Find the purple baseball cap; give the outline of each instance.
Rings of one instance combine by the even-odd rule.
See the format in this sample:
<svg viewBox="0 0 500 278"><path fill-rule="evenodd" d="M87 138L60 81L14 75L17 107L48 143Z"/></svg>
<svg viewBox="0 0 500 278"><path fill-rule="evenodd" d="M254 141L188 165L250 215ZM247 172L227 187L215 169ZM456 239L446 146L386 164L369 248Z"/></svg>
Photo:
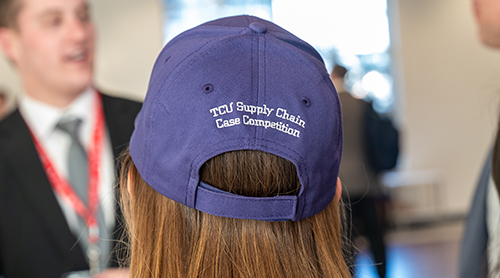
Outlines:
<svg viewBox="0 0 500 278"><path fill-rule="evenodd" d="M135 121L135 128L130 143L130 154L142 178L159 193L186 206L214 215L235 218L271 221L298 220L315 215L325 208L334 198L342 150L342 128L341 109L338 96L321 57L313 47L277 25L256 17L243 15L211 21L184 32L173 39L166 45L155 62L144 104ZM199 168L209 159L222 153L235 150L258 150L282 157L292 162L296 167L301 185L298 196L248 197L222 191L199 181Z"/></svg>

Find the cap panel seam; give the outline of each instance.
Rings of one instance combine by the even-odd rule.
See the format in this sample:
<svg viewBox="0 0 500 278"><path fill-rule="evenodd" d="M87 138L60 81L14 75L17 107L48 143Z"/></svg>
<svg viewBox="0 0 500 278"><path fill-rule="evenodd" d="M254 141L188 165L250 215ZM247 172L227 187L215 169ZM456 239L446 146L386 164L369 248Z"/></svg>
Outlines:
<svg viewBox="0 0 500 278"><path fill-rule="evenodd" d="M255 73L256 71L255 66L255 62L257 62L257 73L259 70L259 56L258 49L259 41L259 37L254 35L252 38L251 43L252 47L250 52L251 54L251 93L253 94L256 89L257 93L257 104L259 98L258 94L260 81L258 76L257 75L257 80L256 82ZM251 127L253 130L253 140L252 144L256 143L255 139L257 131L257 127ZM247 16L247 24L249 24L249 21ZM257 44L257 47L255 47L255 44ZM257 54L256 52L255 54L256 50L257 48Z"/></svg>
<svg viewBox="0 0 500 278"><path fill-rule="evenodd" d="M267 91L267 74L266 53L267 55L266 48L266 34L258 34L258 45L257 49L258 57L258 64L259 80L257 98L257 104L260 105L264 103L267 99L266 95ZM265 131L256 127L256 137L262 138ZM262 119L265 117L261 114L260 119Z"/></svg>

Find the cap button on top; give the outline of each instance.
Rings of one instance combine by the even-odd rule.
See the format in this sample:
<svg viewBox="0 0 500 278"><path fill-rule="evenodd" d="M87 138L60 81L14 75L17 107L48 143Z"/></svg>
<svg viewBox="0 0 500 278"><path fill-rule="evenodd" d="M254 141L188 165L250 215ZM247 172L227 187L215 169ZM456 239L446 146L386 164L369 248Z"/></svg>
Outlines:
<svg viewBox="0 0 500 278"><path fill-rule="evenodd" d="M267 31L267 27L263 24L259 22L252 22L251 24L250 22L249 28L254 31L258 33L265 33Z"/></svg>

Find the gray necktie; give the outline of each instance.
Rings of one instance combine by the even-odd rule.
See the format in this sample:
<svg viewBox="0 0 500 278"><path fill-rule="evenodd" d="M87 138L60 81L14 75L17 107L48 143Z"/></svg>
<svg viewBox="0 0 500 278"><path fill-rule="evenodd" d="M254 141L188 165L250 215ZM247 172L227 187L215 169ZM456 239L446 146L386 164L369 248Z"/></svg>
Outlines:
<svg viewBox="0 0 500 278"><path fill-rule="evenodd" d="M71 141L68 153L67 163L68 171L68 180L75 192L86 205L88 205L88 200L87 196L88 192L88 179L89 175L88 170L88 163L87 154L79 138L79 130L82 120L78 118L70 117L62 119L55 127L67 133L70 137ZM110 240L103 240L109 237L105 224L104 214L101 206L99 206L98 215L98 220L100 235L100 239L98 245L103 256L101 256L101 269L105 268L108 262L107 257L110 251ZM80 243L84 250L87 250L89 246L88 237L89 233L85 222L83 218L78 217L78 222L80 234L76 235Z"/></svg>
<svg viewBox="0 0 500 278"><path fill-rule="evenodd" d="M71 143L69 148L67 161L68 173L68 180L76 193L85 204L87 204L88 178L88 164L87 155L85 150L79 139L79 130L82 120L78 118L64 118L55 126L59 129L67 133L71 139Z"/></svg>

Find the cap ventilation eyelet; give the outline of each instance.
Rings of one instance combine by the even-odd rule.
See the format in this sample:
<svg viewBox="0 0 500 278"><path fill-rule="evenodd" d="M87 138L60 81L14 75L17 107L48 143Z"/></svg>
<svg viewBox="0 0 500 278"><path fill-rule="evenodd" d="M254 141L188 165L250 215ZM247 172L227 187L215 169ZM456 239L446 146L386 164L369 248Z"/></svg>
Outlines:
<svg viewBox="0 0 500 278"><path fill-rule="evenodd" d="M206 94L207 94L211 93L214 89L214 86L211 84L206 84L202 87L202 91Z"/></svg>
<svg viewBox="0 0 500 278"><path fill-rule="evenodd" d="M309 107L310 107L311 103L309 99L307 97L303 97L301 101L304 106Z"/></svg>

